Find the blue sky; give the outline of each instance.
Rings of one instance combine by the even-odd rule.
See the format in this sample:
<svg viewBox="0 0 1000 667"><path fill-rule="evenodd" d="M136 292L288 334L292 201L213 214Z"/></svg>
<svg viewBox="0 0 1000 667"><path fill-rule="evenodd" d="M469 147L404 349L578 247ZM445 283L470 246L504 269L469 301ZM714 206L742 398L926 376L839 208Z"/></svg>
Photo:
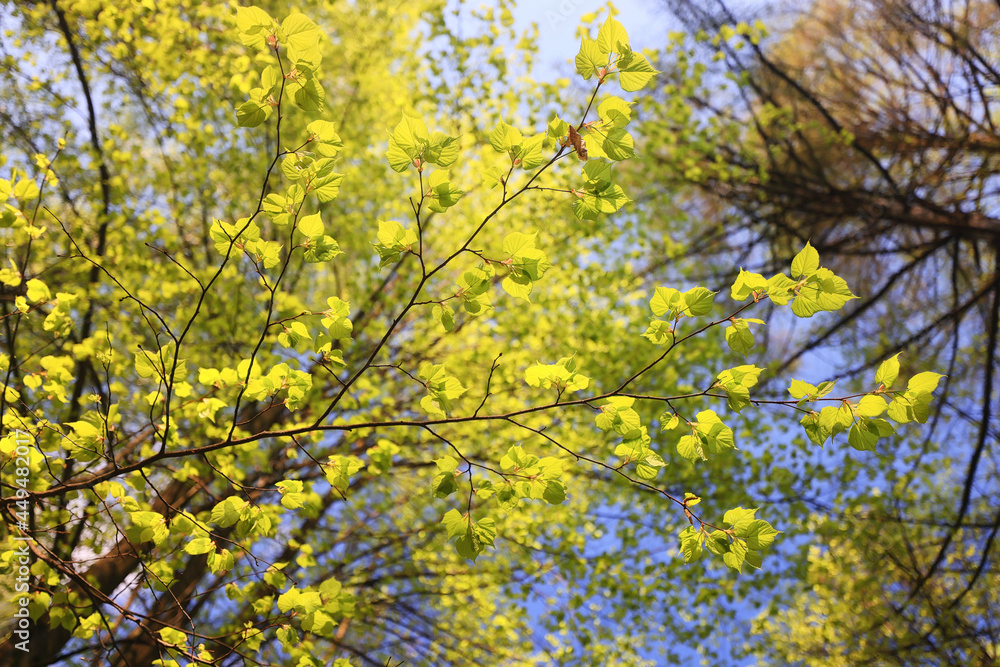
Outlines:
<svg viewBox="0 0 1000 667"><path fill-rule="evenodd" d="M516 26L523 31L533 22L538 25L540 54L536 76L551 80L560 74L566 75L573 71L569 64L579 50L579 40L576 33L582 15L603 10L602 17L606 15L607 0L521 0L513 10ZM617 16L627 30L633 47L639 49L660 47L665 44L668 31L678 29L677 23L659 3L634 0L620 0L614 3L619 12Z"/></svg>

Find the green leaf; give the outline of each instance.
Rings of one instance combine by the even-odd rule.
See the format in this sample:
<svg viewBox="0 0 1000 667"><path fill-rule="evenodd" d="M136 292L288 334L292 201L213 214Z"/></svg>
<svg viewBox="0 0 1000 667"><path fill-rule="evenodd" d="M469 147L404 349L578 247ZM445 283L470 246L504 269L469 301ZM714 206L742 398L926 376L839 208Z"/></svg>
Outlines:
<svg viewBox="0 0 1000 667"><path fill-rule="evenodd" d="M239 521L242 510L247 506L247 502L234 497L230 497L216 505L211 512L211 521L217 525L224 528L233 525Z"/></svg>
<svg viewBox="0 0 1000 667"><path fill-rule="evenodd" d="M459 153L459 147L458 138L447 135L439 131L435 131L431 136L427 146L423 153L423 157L426 162L444 168L452 166L457 160Z"/></svg>
<svg viewBox="0 0 1000 667"><path fill-rule="evenodd" d="M26 285L27 289L26 294L27 299L33 303L43 302L51 299L51 293L48 287L43 281L36 279L29 279Z"/></svg>
<svg viewBox="0 0 1000 667"><path fill-rule="evenodd" d="M454 509L447 511L443 518L442 522L446 527L447 532L449 539L461 536L468 530L470 519L466 516L464 516Z"/></svg>
<svg viewBox="0 0 1000 667"><path fill-rule="evenodd" d="M651 439L645 426L641 426L628 428L628 424L623 424L616 426L616 430L623 435L622 442L615 449L615 455L624 457L630 460L635 460L640 461L646 458L652 453L648 448L651 443Z"/></svg>
<svg viewBox="0 0 1000 667"><path fill-rule="evenodd" d="M270 96L278 86L279 76L279 72L277 68L271 65L265 67L261 74L261 89L262 93L261 97Z"/></svg>
<svg viewBox="0 0 1000 667"><path fill-rule="evenodd" d="M577 191L578 198L573 204L574 213L580 220L596 220L600 213L614 213L630 201L621 188L617 185L606 183L588 184L582 192ZM601 163L591 161L587 165Z"/></svg>
<svg viewBox="0 0 1000 667"><path fill-rule="evenodd" d="M562 358L556 364L546 365L539 363L525 370L525 380L529 386L547 388L555 387L556 389L574 392L586 389L589 385L589 378L574 371L576 363L572 363L572 358Z"/></svg>
<svg viewBox="0 0 1000 667"><path fill-rule="evenodd" d="M304 216L300 219L297 226L297 230L307 237L311 238L324 233L324 228L320 213L315 214Z"/></svg>
<svg viewBox="0 0 1000 667"><path fill-rule="evenodd" d="M800 405L805 402L818 399L823 397L830 393L835 386L836 381L823 381L818 387L803 381L792 379L790 387L788 391L793 398L800 400Z"/></svg>
<svg viewBox="0 0 1000 667"><path fill-rule="evenodd" d="M832 406L825 407L821 410L819 419L821 427L829 432L832 437L843 431L848 430L854 421L854 414L849 404L845 403L838 407Z"/></svg>
<svg viewBox="0 0 1000 667"><path fill-rule="evenodd" d="M276 225L283 226L291 223L298 210L305 196L305 191L300 185L296 184L289 188L285 196L273 193L264 198L262 205L264 211ZM220 226L220 233L232 226L216 221ZM226 240L226 248L229 240L235 235L235 231L224 235ZM218 242L216 246L221 253L225 253L225 248L219 248Z"/></svg>
<svg viewBox="0 0 1000 667"><path fill-rule="evenodd" d="M309 239L304 256L305 261L312 263L329 261L343 253L340 249L339 245L336 240L329 236L325 235L320 235Z"/></svg>
<svg viewBox="0 0 1000 667"><path fill-rule="evenodd" d="M734 509L727 511L723 517L723 521L731 526L735 531L737 536L746 537L746 532L750 525L754 522L756 509L746 509L739 507Z"/></svg>
<svg viewBox="0 0 1000 667"><path fill-rule="evenodd" d="M691 563L699 561L703 554L703 546L704 540L702 534L692 526L687 526L679 535L681 546L681 551L684 555L685 563Z"/></svg>
<svg viewBox="0 0 1000 667"><path fill-rule="evenodd" d="M500 467L505 472L517 472L523 474L531 474L536 472L535 467L541 460L536 456L527 454L522 447L516 445L509 448L507 452L500 460Z"/></svg>
<svg viewBox="0 0 1000 667"><path fill-rule="evenodd" d="M173 343L167 343L157 351L148 350L140 348L134 354L136 373L143 378L155 378L159 381L169 381L171 372L175 375L175 381L183 380L187 373L185 360L179 360L174 368L174 348Z"/></svg>
<svg viewBox="0 0 1000 667"><path fill-rule="evenodd" d="M795 295L794 290L798 284L783 274L777 274L766 282L766 291L770 299L777 305L786 305Z"/></svg>
<svg viewBox="0 0 1000 667"><path fill-rule="evenodd" d="M746 560L747 552L746 548L739 542L735 542L730 545L730 550L722 554L724 563L730 568L735 570L740 574L742 571L742 566Z"/></svg>
<svg viewBox="0 0 1000 667"><path fill-rule="evenodd" d="M788 390L791 396L796 399L802 399L814 395L817 390L815 386L809 383L803 381L792 379L790 388Z"/></svg>
<svg viewBox="0 0 1000 667"><path fill-rule="evenodd" d="M292 13L281 23L281 31L283 35L283 42L296 51L307 54L317 46L321 35L319 27L305 15L300 13Z"/></svg>
<svg viewBox="0 0 1000 667"><path fill-rule="evenodd" d="M601 129L593 127L588 130L587 143L590 158L605 158L615 161L621 161L635 157L633 137L624 129L620 128Z"/></svg>
<svg viewBox="0 0 1000 667"><path fill-rule="evenodd" d="M605 22L600 29L596 43L598 49L604 54L617 53L623 53L622 45L629 45L629 40L628 35L623 25L609 14Z"/></svg>
<svg viewBox="0 0 1000 667"><path fill-rule="evenodd" d="M680 416L674 413L665 412L660 418L661 425L660 432L672 430L680 426Z"/></svg>
<svg viewBox="0 0 1000 667"><path fill-rule="evenodd" d="M162 375L162 365L155 352L151 352L140 348L135 354L135 365L136 371L139 377L146 378Z"/></svg>
<svg viewBox="0 0 1000 667"><path fill-rule="evenodd" d="M935 390L940 380L944 375L928 371L919 373L911 378L907 385L907 394L919 395L922 394L929 394Z"/></svg>
<svg viewBox="0 0 1000 667"><path fill-rule="evenodd" d="M157 631L163 643L168 645L179 646L184 646L188 636L182 631L171 628L164 628Z"/></svg>
<svg viewBox="0 0 1000 667"><path fill-rule="evenodd" d="M913 421L924 423L929 413L929 404L933 397L929 394L923 394L915 395L907 391L904 395L896 395L888 407L887 416L899 423L907 423Z"/></svg>
<svg viewBox="0 0 1000 667"><path fill-rule="evenodd" d="M741 268L738 276L731 289L731 298L736 301L743 301L753 293L763 294L768 291L768 282L762 275L745 271Z"/></svg>
<svg viewBox="0 0 1000 667"><path fill-rule="evenodd" d="M819 256L817 251L807 242L805 246L793 259L791 265L791 274L794 279L813 274L819 267Z"/></svg>
<svg viewBox="0 0 1000 667"><path fill-rule="evenodd" d="M534 247L535 233L529 234L514 232L505 237L502 248L503 253L509 256L504 262L511 272L501 283L502 288L510 295L530 302L530 296L533 281L538 280L551 266L544 252Z"/></svg>
<svg viewBox="0 0 1000 667"><path fill-rule="evenodd" d="M822 425L819 418L819 413L812 412L803 416L800 422L810 440L815 444L822 446L831 435L830 430Z"/></svg>
<svg viewBox="0 0 1000 667"><path fill-rule="evenodd" d="M758 368L754 365L745 365L724 371L717 376L719 383L727 393L729 409L739 412L750 404L749 389L757 384L759 376L763 369Z"/></svg>
<svg viewBox="0 0 1000 667"><path fill-rule="evenodd" d="M474 562L478 556L487 546L492 547L496 536L495 524L491 518L484 518L477 522L470 522L469 528L464 535L458 537L455 541L456 550L458 554Z"/></svg>
<svg viewBox="0 0 1000 667"><path fill-rule="evenodd" d="M331 616L322 610L319 610L306 615L302 621L302 629L307 632L323 637L333 637L338 625Z"/></svg>
<svg viewBox="0 0 1000 667"><path fill-rule="evenodd" d="M283 347L294 348L301 342L311 340L312 338L305 324L299 321L293 321L283 326L283 331L278 337L279 342Z"/></svg>
<svg viewBox="0 0 1000 667"><path fill-rule="evenodd" d="M412 230L404 227L395 221L379 221L378 228L377 239L373 244L380 256L380 268L392 263L398 262L404 252L413 252L419 245L419 240L416 233Z"/></svg>
<svg viewBox="0 0 1000 667"><path fill-rule="evenodd" d="M832 381L825 381L820 383L817 387L813 398L821 398L825 396L831 392L836 384L836 380Z"/></svg>
<svg viewBox="0 0 1000 667"><path fill-rule="evenodd" d="M322 599L319 593L315 591L303 591L294 586L277 598L277 607L282 613L286 613L293 609L301 614L308 614L318 610L323 606Z"/></svg>
<svg viewBox="0 0 1000 667"><path fill-rule="evenodd" d="M435 464L439 471L453 473L458 467L459 461L453 457L449 456L445 456L435 460Z"/></svg>
<svg viewBox="0 0 1000 667"><path fill-rule="evenodd" d="M236 109L237 125L241 127L257 127L266 121L271 115L273 108L270 104L253 100L247 100Z"/></svg>
<svg viewBox="0 0 1000 667"><path fill-rule="evenodd" d="M539 134L523 141L516 149L515 154L516 163L524 170L532 170L544 164L548 159L543 150L546 138L546 134Z"/></svg>
<svg viewBox="0 0 1000 667"><path fill-rule="evenodd" d="M219 220L214 220L209 232L210 237L219 253L225 255L232 246L245 246L260 239L260 228L254 223L250 222L248 218L242 218L234 224L227 223Z"/></svg>
<svg viewBox="0 0 1000 667"><path fill-rule="evenodd" d="M526 234L519 232L514 232L507 235L502 242L502 252L508 256L513 257L525 250L530 249L535 247L535 240L537 233Z"/></svg>
<svg viewBox="0 0 1000 667"><path fill-rule="evenodd" d="M879 437L878 432L870 427L865 419L860 419L850 427L848 438L848 443L857 450L862 451L875 451L877 443Z"/></svg>
<svg viewBox="0 0 1000 667"><path fill-rule="evenodd" d="M637 462L636 467L636 474L640 479L649 480L655 479L661 469L667 465L663 458L654 452L649 452L646 456Z"/></svg>
<svg viewBox="0 0 1000 667"><path fill-rule="evenodd" d="M337 297L331 297L327 299L328 309L323 312L324 317L321 321L321 325L327 328L331 338L336 340L339 339L350 338L353 332L353 324L349 318L350 312L350 303L342 300Z"/></svg>
<svg viewBox="0 0 1000 667"><path fill-rule="evenodd" d="M286 85L285 92L291 94L294 103L301 109L305 111L317 111L323 108L325 100L325 92L318 80L311 76L303 76L298 79L290 80Z"/></svg>
<svg viewBox="0 0 1000 667"><path fill-rule="evenodd" d="M852 294L845 281L827 269L821 267L809 275L804 285L800 287L792 305L792 312L798 317L810 317L817 312L834 311L844 306L848 301L857 297Z"/></svg>
<svg viewBox="0 0 1000 667"><path fill-rule="evenodd" d="M492 547L496 536L496 528L493 520L488 517L474 523L469 516L464 516L456 510L452 509L444 515L442 522L446 528L449 540L455 540L456 551L462 556L470 560L475 561L478 555L488 546Z"/></svg>
<svg viewBox="0 0 1000 667"><path fill-rule="evenodd" d="M914 421L913 404L912 400L905 395L896 395L889 405L887 414L890 419L902 424Z"/></svg>
<svg viewBox="0 0 1000 667"><path fill-rule="evenodd" d="M414 160L420 157L425 147L429 144L430 138L426 125L419 119L404 115L391 134L387 155L391 168L398 172L404 171L412 164Z"/></svg>
<svg viewBox="0 0 1000 667"><path fill-rule="evenodd" d="M458 485L454 472L440 472L434 478L432 484L432 493L437 498L444 498L457 491Z"/></svg>
<svg viewBox="0 0 1000 667"><path fill-rule="evenodd" d="M689 290L683 294L684 314L691 316L700 316L705 315L711 312L713 307L713 300L716 293L709 290L703 287L696 287Z"/></svg>
<svg viewBox="0 0 1000 667"><path fill-rule="evenodd" d="M766 548L772 545L776 536L779 532L772 527L768 522L762 520L756 519L749 524L741 536L746 538L747 548L754 551ZM755 566L759 568L759 563Z"/></svg>
<svg viewBox="0 0 1000 667"><path fill-rule="evenodd" d="M633 52L627 58L623 58L619 63L619 82L622 89L627 92L635 92L645 87L659 72L653 68L643 54Z"/></svg>
<svg viewBox="0 0 1000 667"><path fill-rule="evenodd" d="M641 424L640 414L631 407L635 399L624 397L612 397L607 402L599 407L599 412L596 417L596 424L601 430L606 431L612 430L624 436L639 428Z"/></svg>
<svg viewBox="0 0 1000 667"><path fill-rule="evenodd" d="M318 154L324 157L335 157L343 147L342 141L335 129L336 125L331 122L323 120L317 120L309 123L306 128L310 138L310 148Z"/></svg>
<svg viewBox="0 0 1000 667"><path fill-rule="evenodd" d="M283 625L276 630L276 634L279 641L283 648L287 651L298 645L299 641L298 635L292 627L287 625Z"/></svg>
<svg viewBox="0 0 1000 667"><path fill-rule="evenodd" d="M275 32L278 27L276 21L263 10L256 7L236 7L236 21L240 39L245 46L252 48L263 49L268 48L265 40L266 36Z"/></svg>
<svg viewBox="0 0 1000 667"><path fill-rule="evenodd" d="M428 188L426 195L431 198L430 206L432 211L443 212L448 208L455 205L464 193L448 180L448 171L438 170L430 175L428 179Z"/></svg>
<svg viewBox="0 0 1000 667"><path fill-rule="evenodd" d="M642 335L644 338L657 345L664 345L672 339L672 327L670 323L662 320L651 320L650 325Z"/></svg>
<svg viewBox="0 0 1000 667"><path fill-rule="evenodd" d="M875 375L875 382L887 389L891 388L897 379L900 366L898 359L901 353L897 354L881 363Z"/></svg>
<svg viewBox="0 0 1000 667"><path fill-rule="evenodd" d="M520 131L500 120L490 135L490 142L495 151L499 153L506 153L518 146L523 142L523 137Z"/></svg>
<svg viewBox="0 0 1000 667"><path fill-rule="evenodd" d="M588 187L597 189L605 187L610 184L612 177L612 164L600 161L590 161L585 164L581 170L586 180Z"/></svg>
<svg viewBox="0 0 1000 667"><path fill-rule="evenodd" d="M710 454L716 455L735 448L732 430L724 424L715 412L711 410L706 410L698 413L696 417L697 421L691 424L692 431L690 435L682 436L678 444L678 454L690 460L708 460Z"/></svg>
<svg viewBox="0 0 1000 667"><path fill-rule="evenodd" d="M738 385L750 388L757 384L760 376L764 369L756 367L755 365L742 365L721 372L716 378L725 386Z"/></svg>
<svg viewBox="0 0 1000 667"><path fill-rule="evenodd" d="M705 542L705 547L711 552L716 555L721 555L725 553L729 550L729 539L725 532L717 530L707 536L707 540Z"/></svg>
<svg viewBox="0 0 1000 667"><path fill-rule="evenodd" d="M552 505L560 504L566 500L566 487L562 482L555 480L545 480L544 485L544 489L542 497L546 502Z"/></svg>
<svg viewBox="0 0 1000 667"><path fill-rule="evenodd" d="M316 195L320 202L329 202L336 198L345 176L334 171L335 159L327 158L314 163L314 175L308 181L306 191Z"/></svg>
<svg viewBox="0 0 1000 667"><path fill-rule="evenodd" d="M556 116L548 124L546 133L550 143L550 146L567 138L569 128L569 124L557 116Z"/></svg>
<svg viewBox="0 0 1000 667"><path fill-rule="evenodd" d="M765 324L762 320L756 319L749 319L735 318L730 326L725 329L725 338L728 346L735 352L746 355L755 344L755 339L753 334L749 327L749 323Z"/></svg>
<svg viewBox="0 0 1000 667"><path fill-rule="evenodd" d="M193 539L186 544L184 550L186 553L194 555L210 553L216 551L216 545L212 539L208 537L201 537Z"/></svg>
<svg viewBox="0 0 1000 667"><path fill-rule="evenodd" d="M530 303L530 295L532 288L532 283L529 277L523 276L508 275L501 281L501 286L504 291L511 296L526 301Z"/></svg>
<svg viewBox="0 0 1000 667"><path fill-rule="evenodd" d="M448 375L444 366L425 363L421 367L417 375L418 379L423 382L429 394L421 400L421 406L432 415L442 415L447 413L451 408L454 401L467 391L457 379Z"/></svg>
<svg viewBox="0 0 1000 667"><path fill-rule="evenodd" d="M704 460L709 460L704 450L702 439L695 434L681 436L678 442L677 447L678 454L685 458L694 461L699 459Z"/></svg>
<svg viewBox="0 0 1000 667"><path fill-rule="evenodd" d="M857 408L857 412L860 416L869 418L878 416L885 412L888 406L886 401L882 396L872 395L866 395L860 399Z"/></svg>
<svg viewBox="0 0 1000 667"><path fill-rule="evenodd" d="M598 114L601 119L605 129L612 129L623 128L629 124L631 120L631 108L632 104L618 97L612 96L602 101L598 107ZM564 130L561 136L565 136L566 131Z"/></svg>
<svg viewBox="0 0 1000 667"><path fill-rule="evenodd" d="M454 310L447 303L441 303L439 304L435 304L432 310L432 315L441 325L445 330L449 332L453 330L455 325Z"/></svg>
<svg viewBox="0 0 1000 667"><path fill-rule="evenodd" d="M303 506L305 498L303 491L303 482L300 480L283 480L275 483L281 494L281 505L287 509L295 509Z"/></svg>
<svg viewBox="0 0 1000 667"><path fill-rule="evenodd" d="M221 550L216 550L209 553L207 563L210 571L217 574L226 571L232 570L235 563L235 559L231 551L225 549Z"/></svg>
<svg viewBox="0 0 1000 667"><path fill-rule="evenodd" d="M400 146L390 139L389 147L387 151L386 156L391 168L397 172L401 172L405 171L413 164L413 160Z"/></svg>
<svg viewBox="0 0 1000 667"><path fill-rule="evenodd" d="M330 484L344 494L348 489L350 476L364 468L364 463L358 458L354 456L333 455L329 457L329 463L325 467L325 477Z"/></svg>
<svg viewBox="0 0 1000 667"><path fill-rule="evenodd" d="M608 53L601 50L596 41L584 37L581 43L581 47L575 59L575 64L576 70L585 80L589 80L601 68L607 66L608 62Z"/></svg>
<svg viewBox="0 0 1000 667"><path fill-rule="evenodd" d="M673 288L660 287L656 287L653 296L650 300L650 307L654 315L658 317L671 313L672 318L677 316L684 307L683 302L683 297L679 291Z"/></svg>
<svg viewBox="0 0 1000 667"><path fill-rule="evenodd" d="M161 544L170 534L164 516L156 512L146 511L135 511L128 513L133 524L126 531L127 537L137 543L150 541L157 545Z"/></svg>

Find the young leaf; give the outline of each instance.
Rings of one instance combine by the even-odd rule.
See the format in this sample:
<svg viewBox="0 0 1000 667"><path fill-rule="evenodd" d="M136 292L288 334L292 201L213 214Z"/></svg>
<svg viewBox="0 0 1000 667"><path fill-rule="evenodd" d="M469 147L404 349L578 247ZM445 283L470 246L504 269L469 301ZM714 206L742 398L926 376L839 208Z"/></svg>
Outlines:
<svg viewBox="0 0 1000 667"><path fill-rule="evenodd" d="M398 172L403 172L419 157L430 139L426 125L419 119L404 115L391 134L387 153L387 157L392 169Z"/></svg>
<svg viewBox="0 0 1000 667"><path fill-rule="evenodd" d="M608 62L608 53L600 48L596 41L584 37L581 43L581 47L575 59L576 70L585 80L589 80L600 68L607 66Z"/></svg>
<svg viewBox="0 0 1000 667"><path fill-rule="evenodd" d="M894 384L898 376L900 365L898 359L901 353L897 354L881 363L875 375L875 383L884 386L887 390Z"/></svg>
<svg viewBox="0 0 1000 667"><path fill-rule="evenodd" d="M632 52L627 58L623 58L619 63L619 83L622 89L627 92L635 92L645 87L659 72L653 68L642 53Z"/></svg>
<svg viewBox="0 0 1000 667"><path fill-rule="evenodd" d="M623 53L622 45L629 45L629 39L626 31L622 24L609 14L605 22L600 29L598 35L596 44L598 49L605 54L616 53Z"/></svg>
<svg viewBox="0 0 1000 667"><path fill-rule="evenodd" d="M817 251L807 242L805 246L793 259L791 265L791 274L793 278L798 278L810 275L816 271L819 267L819 256Z"/></svg>

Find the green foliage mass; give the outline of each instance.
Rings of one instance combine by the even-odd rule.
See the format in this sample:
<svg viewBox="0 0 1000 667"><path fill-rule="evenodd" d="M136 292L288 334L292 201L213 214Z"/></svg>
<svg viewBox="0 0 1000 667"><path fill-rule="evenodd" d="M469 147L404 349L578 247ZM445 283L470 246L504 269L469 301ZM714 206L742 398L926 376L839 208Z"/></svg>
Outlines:
<svg viewBox="0 0 1000 667"><path fill-rule="evenodd" d="M16 58L3 64L27 89L10 117L24 137L4 150L0 192L6 253L2 415L4 567L15 573L18 536L30 537L32 649L42 665L74 652L113 664L225 664L236 656L266 664L643 664L649 645L662 647L661 628L682 614L664 605L689 581L696 606L735 596L739 580L782 565L768 552L780 539L780 520L736 474L774 436L760 414L780 413L815 443L879 452L898 424L925 421L939 375L925 371L901 383L897 358L886 360L871 383L846 396L788 377L790 397L761 399L752 392L766 369L743 363L772 304L802 319L837 310L856 297L807 242L785 272L768 277L744 271L721 295L705 286L649 286L616 243L643 251L646 233L613 215L631 203L615 170L636 155L631 95L650 87L657 73L612 15L581 46L575 69L589 88L583 105L560 85L502 84L506 72L535 52L531 36L514 33L506 5L479 13L470 37L451 32L442 3L331 3L288 15L270 8L173 1L19 6ZM41 72L31 52L56 36L69 55L68 65ZM68 94L86 99L83 125L63 108ZM31 442L22 456L15 429ZM16 656L12 635L0 651Z"/></svg>

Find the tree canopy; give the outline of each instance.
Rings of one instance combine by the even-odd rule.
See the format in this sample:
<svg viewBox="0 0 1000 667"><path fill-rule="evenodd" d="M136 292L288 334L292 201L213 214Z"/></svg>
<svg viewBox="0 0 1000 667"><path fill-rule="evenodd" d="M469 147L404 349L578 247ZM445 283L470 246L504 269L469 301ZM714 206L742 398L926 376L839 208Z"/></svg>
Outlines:
<svg viewBox="0 0 1000 667"><path fill-rule="evenodd" d="M685 245L686 261L701 261L704 280L726 280L736 264L768 268L783 264L807 238L860 295L836 317L815 322L796 343L773 337L759 353L773 362L777 372L820 362L842 381L865 376L887 356L899 354L903 369L928 364L946 374L925 429L893 445L891 459L823 462L815 477L829 476L826 493L800 482L794 495L811 498L811 521L830 530L820 546L800 553L800 588L792 600L779 600L769 611L771 632L757 651L756 660L810 664L992 664L997 658L998 635L994 622L998 573L995 541L1000 524L997 412L997 356L1000 313L1000 221L997 217L997 5L989 2L934 3L917 0L822 1L782 15L748 11L720 1L671 4L686 26L658 62L665 71L667 112L643 127L650 139L641 177L654 184L650 201L680 201L683 214L710 220ZM787 606L817 610L784 623L772 618ZM648 267L654 277L670 268L662 263ZM782 391L765 378L759 391ZM769 25L785 26L771 35Z"/></svg>
<svg viewBox="0 0 1000 667"><path fill-rule="evenodd" d="M279 3L53 1L3 4L0 184L0 238L4 239L0 489L7 626L0 649L2 664L235 665L661 664L727 655L822 663L836 646L843 664L858 664L851 640L861 634L867 661L945 639L946 655L987 660L997 655L980 623L996 607L989 493L967 481L961 507L944 517L932 503L956 488L939 470L966 454L941 447L946 434L970 436L973 471L991 439L991 366L977 367L974 350L996 348L996 272L975 282L962 260L994 261L995 249L979 231L928 242L916 222L897 245L836 226L772 211L809 195L766 191L783 175L812 179L796 154L818 140L829 152L808 163L867 188L921 160L917 152L885 147L902 165L884 166L853 124L796 119L798 86L755 62L735 79L748 103L731 115L711 116L718 87L679 34L670 46L634 44L612 11L583 18L574 81L535 82L536 30L517 31L510 3L452 14L443 2L308 3L292 12ZM874 302L873 279L891 277L908 255L951 249L953 290L931 303L960 313L943 321L920 290ZM762 26L721 22L711 30L725 59L743 38L762 59ZM835 332L842 343L827 367L773 349L821 350ZM897 336L912 309L937 329L908 339ZM906 215L946 215L930 196ZM844 258L891 253L867 269ZM979 400L986 406L971 426L960 416ZM868 312L887 333L871 344ZM822 94L845 99L845 89L820 81ZM956 328L976 308L979 327ZM815 622L826 628L821 646L809 632ZM836 376L840 361L864 372ZM887 212L902 201L878 192ZM927 289L947 290L918 272ZM727 229L728 216L751 223Z"/></svg>

